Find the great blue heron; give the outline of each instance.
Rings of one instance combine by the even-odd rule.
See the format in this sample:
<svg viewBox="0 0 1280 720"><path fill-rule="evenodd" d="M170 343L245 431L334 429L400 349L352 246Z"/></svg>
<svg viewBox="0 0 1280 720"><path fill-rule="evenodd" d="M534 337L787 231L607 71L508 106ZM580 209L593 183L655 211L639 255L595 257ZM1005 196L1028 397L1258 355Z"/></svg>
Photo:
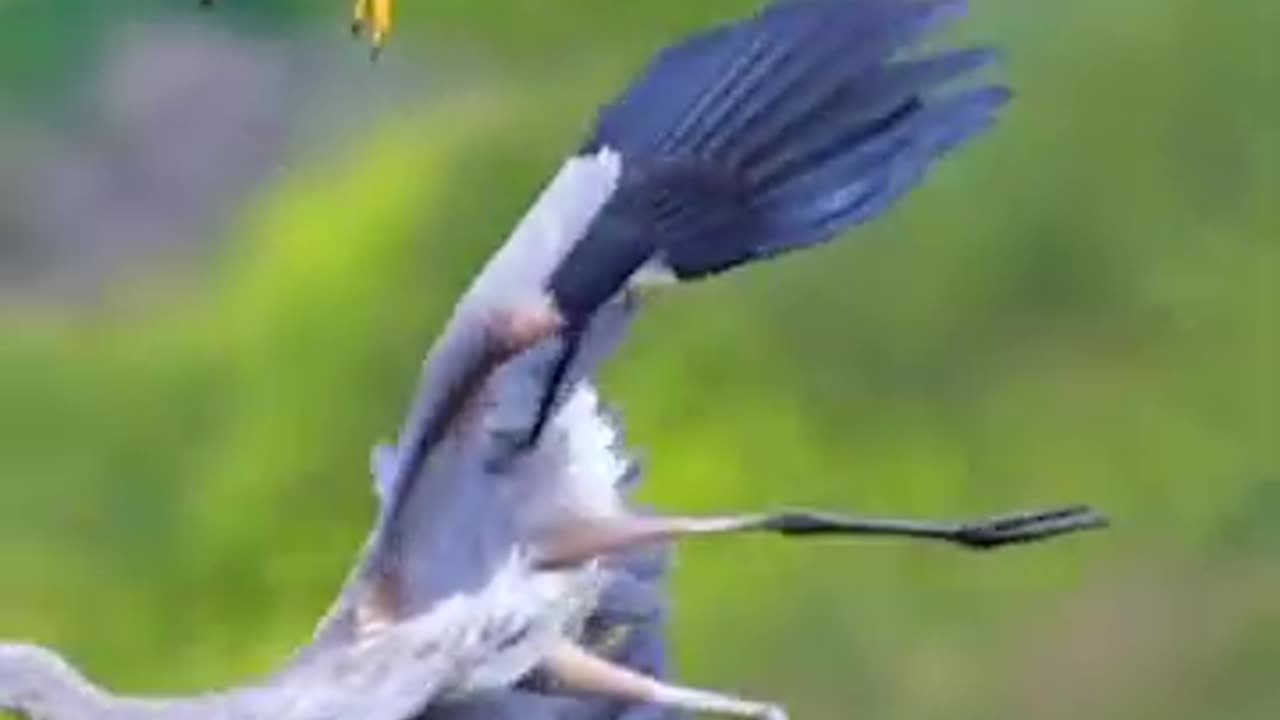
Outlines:
<svg viewBox="0 0 1280 720"><path fill-rule="evenodd" d="M0 649L0 702L46 718L359 718L402 720L417 713L467 712L459 702L518 689L535 696L589 695L634 704L638 712L687 711L782 719L778 706L665 683L630 655L617 662L588 630L591 622L633 601L652 602L653 586L616 573L609 559L690 536L757 531L800 537L821 534L922 537L982 550L1104 525L1103 517L1083 507L1010 515L974 522L923 522L806 512L690 517L637 514L624 503L618 490L636 470L621 447L620 428L602 409L590 379L625 331L647 286L698 279L830 240L846 229L876 217L923 178L933 161L990 126L1010 94L998 84L956 84L990 63L990 51L969 49L903 57L922 36L963 9L963 3L902 0L782 0L747 19L698 34L660 54L627 92L603 110L588 141L566 163L458 304L446 328L429 353L413 406L395 446L377 449L373 463L381 510L364 552L312 643L278 674L251 688L163 703L113 699L70 682L69 669L30 647ZM604 624L625 632L626 620Z"/></svg>

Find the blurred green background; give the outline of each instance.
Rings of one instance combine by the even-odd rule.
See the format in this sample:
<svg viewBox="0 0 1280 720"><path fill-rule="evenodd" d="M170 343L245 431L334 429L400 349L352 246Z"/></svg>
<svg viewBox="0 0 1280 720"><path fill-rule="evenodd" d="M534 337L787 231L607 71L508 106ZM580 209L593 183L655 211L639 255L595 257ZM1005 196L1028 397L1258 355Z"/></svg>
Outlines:
<svg viewBox="0 0 1280 720"><path fill-rule="evenodd" d="M1280 6L1270 2L980 0L952 37L1000 45L1017 99L998 131L953 157L892 214L842 243L661 297L606 377L649 467L646 502L685 511L827 504L872 513L949 517L1084 500L1112 513L1114 530L987 557L895 543L789 545L768 539L721 540L684 547L676 565L674 640L681 679L783 700L798 718L1272 719L1280 716L1280 444L1280 202L1280 65L1274 61ZM0 636L52 644L116 690L170 692L230 683L267 670L306 637L333 594L371 521L367 448L395 431L422 354L466 282L579 138L593 113L655 49L685 31L751 10L748 0L402 0L392 48L375 66L345 34L346 0L224 0L216 13L197 12L194 0L0 0Z"/></svg>

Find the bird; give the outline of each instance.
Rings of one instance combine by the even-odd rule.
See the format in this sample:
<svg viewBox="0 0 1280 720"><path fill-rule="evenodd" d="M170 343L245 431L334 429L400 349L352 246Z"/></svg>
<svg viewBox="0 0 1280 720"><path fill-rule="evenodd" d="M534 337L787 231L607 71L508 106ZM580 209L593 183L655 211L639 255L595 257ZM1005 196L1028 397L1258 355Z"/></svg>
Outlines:
<svg viewBox="0 0 1280 720"><path fill-rule="evenodd" d="M693 537L763 532L798 539L829 536L915 538L982 552L1106 527L1109 519L1086 505L1076 505L960 521L869 517L834 511L793 509L687 516L635 509L625 495L643 471L626 447L621 419L600 395L595 379L643 307L688 285L829 243L880 217L927 177L932 166L993 127L1012 95L1004 84L981 79L996 57L990 48L919 49L930 34L965 13L964 0L773 0L746 17L700 31L659 52L620 95L602 107L586 135L472 282L428 352L406 418L393 442L375 447L370 465L379 506L372 530L332 607L305 646L274 675L252 685L206 696L169 701L168 717L435 719L452 717L537 717L518 703L588 699L614 703L637 719L698 714L784 720L782 704L674 683L652 657L663 595L655 575L627 565ZM35 717L62 720L92 717L147 718L154 705L100 695L56 658L29 646L0 646L0 708L37 698ZM86 704L105 711L97 715L47 711Z"/></svg>

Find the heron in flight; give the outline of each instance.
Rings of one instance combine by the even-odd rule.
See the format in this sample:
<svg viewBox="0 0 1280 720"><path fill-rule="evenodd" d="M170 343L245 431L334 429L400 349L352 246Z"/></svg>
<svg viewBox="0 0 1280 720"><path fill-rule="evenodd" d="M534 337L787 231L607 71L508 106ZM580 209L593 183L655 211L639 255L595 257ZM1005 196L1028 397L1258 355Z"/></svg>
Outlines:
<svg viewBox="0 0 1280 720"><path fill-rule="evenodd" d="M622 703L625 712L698 713L777 720L786 716L777 704L669 683L635 642L652 642L653 632L628 633L661 599L654 577L627 565L645 552L691 537L756 532L799 538L827 535L918 538L981 551L1104 526L1103 516L1079 506L956 522L869 518L830 512L783 511L698 517L637 513L622 495L638 472L624 448L621 428L604 407L592 380L654 287L693 282L825 243L880 215L925 177L934 162L990 127L1009 98L1007 88L977 79L993 57L985 48L912 52L925 35L963 11L963 2L919 0L778 0L750 17L694 35L659 54L623 94L603 108L585 142L569 158L463 296L426 360L414 401L396 443L375 449L372 466L380 507L374 529L333 608L306 647L276 675L252 686L169 704L111 698L77 684L69 668L30 648L0 649L0 702L52 720L98 717L271 718L443 718L495 698L516 703L476 717L538 717L518 703L581 697Z"/></svg>

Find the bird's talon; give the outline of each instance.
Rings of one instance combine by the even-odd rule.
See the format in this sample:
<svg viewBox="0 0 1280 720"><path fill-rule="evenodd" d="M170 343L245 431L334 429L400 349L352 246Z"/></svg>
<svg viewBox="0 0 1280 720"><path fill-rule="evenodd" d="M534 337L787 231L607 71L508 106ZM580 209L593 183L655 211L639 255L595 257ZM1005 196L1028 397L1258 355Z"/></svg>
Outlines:
<svg viewBox="0 0 1280 720"><path fill-rule="evenodd" d="M354 0L353 17L350 27L352 34L357 37L367 33L372 47L371 55L375 60L381 52L392 27L392 16L393 0Z"/></svg>
<svg viewBox="0 0 1280 720"><path fill-rule="evenodd" d="M1038 511L1028 511L993 517L981 524L987 527L998 530L1014 529L1031 525L1067 518L1088 512L1088 507L1077 505L1048 510Z"/></svg>
<svg viewBox="0 0 1280 720"><path fill-rule="evenodd" d="M971 549L986 550L998 548L1004 545L1034 541L1080 531L1105 527L1107 522L1105 517L1085 506L1073 506L1046 511L1021 513L995 517L983 522L971 523L960 526L953 535L955 541Z"/></svg>

